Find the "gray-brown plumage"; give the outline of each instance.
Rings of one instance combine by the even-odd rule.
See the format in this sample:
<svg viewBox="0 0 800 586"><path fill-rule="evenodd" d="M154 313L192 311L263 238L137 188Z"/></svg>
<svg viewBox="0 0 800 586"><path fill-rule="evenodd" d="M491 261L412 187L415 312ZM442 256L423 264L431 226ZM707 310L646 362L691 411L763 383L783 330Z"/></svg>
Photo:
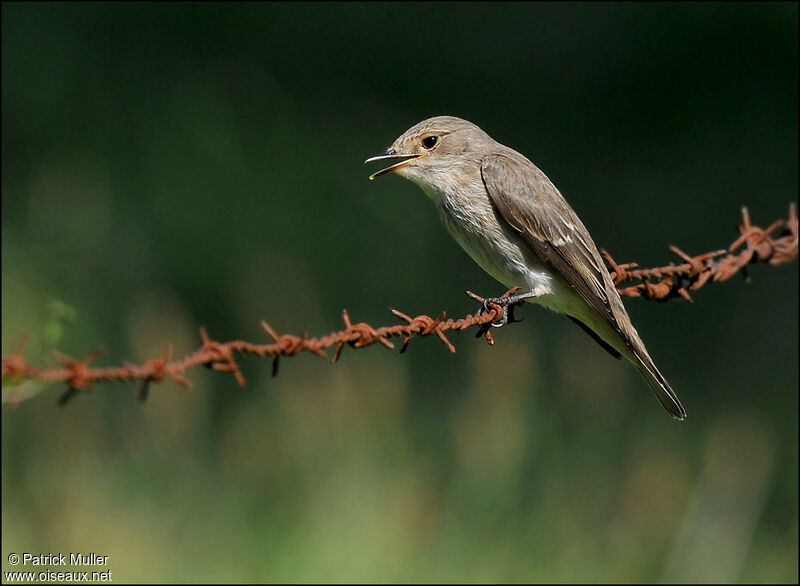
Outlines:
<svg viewBox="0 0 800 586"><path fill-rule="evenodd" d="M582 222L545 174L523 155L495 141L474 124L455 117L441 116L420 122L401 135L385 153L367 160L401 160L370 178L393 171L417 183L436 203L445 226L459 243L480 266L508 287L521 286L523 291L516 298L538 303L570 317L614 355L623 356L637 368L668 412L677 419L685 419L686 413L677 397L656 367L633 326L596 246Z"/></svg>

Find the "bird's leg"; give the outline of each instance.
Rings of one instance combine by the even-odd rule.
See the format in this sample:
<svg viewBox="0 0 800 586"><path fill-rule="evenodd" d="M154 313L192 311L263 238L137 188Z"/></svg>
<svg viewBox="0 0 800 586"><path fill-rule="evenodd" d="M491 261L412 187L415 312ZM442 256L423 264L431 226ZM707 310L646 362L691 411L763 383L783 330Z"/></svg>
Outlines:
<svg viewBox="0 0 800 586"><path fill-rule="evenodd" d="M489 310L492 303L500 306L504 309L503 316L500 322L490 324L494 327L501 327L506 324L521 321L514 318L514 307L522 304L527 299L541 296L537 291L519 292L520 287L515 287L510 290L501 297L493 297L482 299L477 299L482 302L482 306L478 313L479 316Z"/></svg>

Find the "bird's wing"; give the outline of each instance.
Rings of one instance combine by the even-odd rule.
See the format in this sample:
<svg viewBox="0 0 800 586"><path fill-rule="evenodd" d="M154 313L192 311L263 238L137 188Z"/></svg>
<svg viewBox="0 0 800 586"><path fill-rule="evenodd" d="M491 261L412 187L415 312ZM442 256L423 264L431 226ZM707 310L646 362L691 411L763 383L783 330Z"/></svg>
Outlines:
<svg viewBox="0 0 800 586"><path fill-rule="evenodd" d="M611 305L604 281L604 266L595 245L581 222L551 182L540 170L527 160L514 160L504 154L488 155L482 162L481 171L486 191L504 219L528 242L538 256L562 275L588 305L593 308L614 327L617 332L621 330Z"/></svg>

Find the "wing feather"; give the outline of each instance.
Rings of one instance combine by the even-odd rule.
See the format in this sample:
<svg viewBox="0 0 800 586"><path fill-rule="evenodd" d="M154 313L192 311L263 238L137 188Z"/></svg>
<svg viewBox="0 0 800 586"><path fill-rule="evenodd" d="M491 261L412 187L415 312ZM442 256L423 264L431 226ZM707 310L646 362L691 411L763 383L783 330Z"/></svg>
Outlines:
<svg viewBox="0 0 800 586"><path fill-rule="evenodd" d="M548 263L579 293L580 297L608 323L632 352L631 360L640 372L665 408L677 419L685 419L686 412L674 392L654 364L630 321L597 249L583 224L552 183L535 165L514 151L507 154L491 154L482 161L481 170L484 185L489 196L505 221L522 236L543 262ZM614 355L618 351L603 340L602 345ZM590 331L580 319L573 319L580 325Z"/></svg>
<svg viewBox="0 0 800 586"><path fill-rule="evenodd" d="M611 324L617 332L621 331L610 302L604 278L605 267L595 246L582 223L547 177L534 165L526 159L516 160L502 154L492 154L483 159L481 170L483 182L488 194L504 219L528 242L539 257L562 275L588 305L593 308Z"/></svg>

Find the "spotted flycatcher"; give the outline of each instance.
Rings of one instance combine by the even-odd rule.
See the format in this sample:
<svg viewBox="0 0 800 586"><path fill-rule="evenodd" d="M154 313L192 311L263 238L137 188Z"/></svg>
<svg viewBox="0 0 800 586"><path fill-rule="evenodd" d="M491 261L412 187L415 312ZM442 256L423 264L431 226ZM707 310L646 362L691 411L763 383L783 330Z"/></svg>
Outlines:
<svg viewBox="0 0 800 586"><path fill-rule="evenodd" d="M466 252L488 273L508 287L521 286L521 293L497 301L509 305L525 300L537 303L571 318L616 358L624 357L636 367L667 411L676 419L685 419L686 411L650 357L628 315L617 290L587 229L548 177L523 155L495 141L476 125L455 117L441 116L424 120L403 133L385 153L370 158L366 161L399 161L373 175L370 179L393 171L419 185L434 202L447 229Z"/></svg>

